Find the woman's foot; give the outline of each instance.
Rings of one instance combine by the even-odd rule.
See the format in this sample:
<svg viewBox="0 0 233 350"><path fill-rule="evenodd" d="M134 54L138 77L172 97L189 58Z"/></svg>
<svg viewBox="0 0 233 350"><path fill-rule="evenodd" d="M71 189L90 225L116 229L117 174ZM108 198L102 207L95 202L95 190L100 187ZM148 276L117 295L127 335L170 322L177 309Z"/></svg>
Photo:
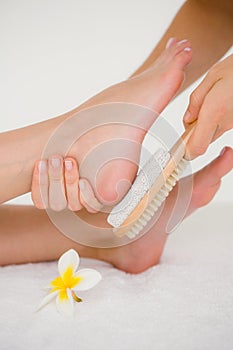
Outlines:
<svg viewBox="0 0 233 350"><path fill-rule="evenodd" d="M165 205L162 215L153 227L142 237L128 245L117 248L101 250L98 253L99 259L112 263L117 268L130 273L139 273L158 263L162 254L167 237L166 230L167 223L172 213L177 197L177 185L167 199ZM220 186L222 177L232 170L233 166L233 149L226 147L224 152L207 166L195 174L193 180L193 189L191 201L186 213L186 217L199 208L206 205L212 200ZM181 180L182 181L186 181L187 179Z"/></svg>
<svg viewBox="0 0 233 350"><path fill-rule="evenodd" d="M158 263L162 254L167 237L167 225L173 214L174 207L179 199L179 207L183 213L176 211L180 219L191 214L197 209L208 204L212 200L219 188L223 177L233 169L233 150L227 146L217 158L208 165L198 172L183 179L177 184L169 195L159 218L153 226L140 238L127 245L115 248L102 249L98 249L82 246L69 240L68 238L56 232L51 227L44 238L37 243L37 247L45 240L51 254L46 259L57 259L67 249L72 248L76 249L85 257L93 257L111 263L117 268L130 273L139 273ZM107 215L101 212L94 215L90 214L86 211L81 211L79 214L83 220L97 227L108 227L106 220ZM182 184L188 184L189 190L191 182L193 186L190 200L187 205L187 197ZM40 249L37 249L32 256L32 261L42 261L39 253ZM34 189L39 188L38 178L35 178ZM74 168L74 173L79 170ZM56 241L56 248L53 246ZM55 196L52 200L57 200Z"/></svg>
<svg viewBox="0 0 233 350"><path fill-rule="evenodd" d="M123 106L128 103L147 107L156 113L149 113L146 117L142 107L138 108L137 122L140 127L132 127L125 124L131 122L124 113L124 108L121 110L123 115L119 115L119 119L115 120L116 124L103 125L101 118L96 109L96 116L99 126L84 134L75 144L69 153L69 155L76 158L80 167L80 171L81 177L87 177L95 190L96 195L100 202L110 205L114 204L122 198L135 178L140 152L140 147L146 133L157 117L174 96L181 85L184 77L184 68L190 63L192 56L190 44L187 40L179 41L174 39L170 45L153 64L151 67L141 74L109 88L94 97L79 108L82 112L82 109L108 103L121 102ZM91 158L90 154L99 144L103 144L100 152L99 171L91 177L90 173L94 172L87 171L83 173L81 164L87 156ZM119 148L119 153L118 158L112 161L111 156L103 166L103 153L108 151L113 141L119 142L112 145L114 149ZM122 146L122 139L129 141L126 146ZM124 180L127 185L119 187L117 186ZM95 162L98 156L93 151ZM124 155L127 160L123 159ZM114 104L110 108L114 108ZM71 114L77 111L72 111Z"/></svg>

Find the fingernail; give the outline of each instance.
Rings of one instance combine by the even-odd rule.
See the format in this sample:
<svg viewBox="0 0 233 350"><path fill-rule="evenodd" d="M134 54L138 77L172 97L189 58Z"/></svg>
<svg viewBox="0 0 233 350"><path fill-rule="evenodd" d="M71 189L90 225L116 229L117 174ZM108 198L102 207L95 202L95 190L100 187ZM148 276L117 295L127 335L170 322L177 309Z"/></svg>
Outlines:
<svg viewBox="0 0 233 350"><path fill-rule="evenodd" d="M190 52L192 49L190 47L186 47L186 49L185 47L183 51Z"/></svg>
<svg viewBox="0 0 233 350"><path fill-rule="evenodd" d="M59 168L61 165L61 160L58 158L52 158L51 160L51 164L53 168Z"/></svg>
<svg viewBox="0 0 233 350"><path fill-rule="evenodd" d="M38 165L38 169L40 173L41 173L45 172L47 168L46 161L42 161L44 160L40 161L39 161Z"/></svg>
<svg viewBox="0 0 233 350"><path fill-rule="evenodd" d="M73 165L72 161L68 160L65 160L65 168L69 171L71 171L73 167Z"/></svg>
<svg viewBox="0 0 233 350"><path fill-rule="evenodd" d="M79 181L79 186L80 190L85 190L86 186L84 181L82 180Z"/></svg>
<svg viewBox="0 0 233 350"><path fill-rule="evenodd" d="M188 111L187 110L183 118L184 122L189 122L191 118L191 113Z"/></svg>
<svg viewBox="0 0 233 350"><path fill-rule="evenodd" d="M179 40L178 45L183 45L181 44L185 43L189 41L186 39L184 39L180 41Z"/></svg>
<svg viewBox="0 0 233 350"><path fill-rule="evenodd" d="M173 36L172 38L169 39L166 45L166 49L169 48L174 40Z"/></svg>
<svg viewBox="0 0 233 350"><path fill-rule="evenodd" d="M225 147L221 150L220 155L221 156L225 153L227 148Z"/></svg>

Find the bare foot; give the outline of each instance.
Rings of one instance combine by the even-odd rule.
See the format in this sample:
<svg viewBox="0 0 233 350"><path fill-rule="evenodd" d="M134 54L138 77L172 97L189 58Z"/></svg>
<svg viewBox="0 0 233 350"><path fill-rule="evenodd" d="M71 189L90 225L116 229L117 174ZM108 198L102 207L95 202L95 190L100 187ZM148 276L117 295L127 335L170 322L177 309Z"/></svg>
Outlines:
<svg viewBox="0 0 233 350"><path fill-rule="evenodd" d="M141 238L125 246L111 249L99 250L99 259L112 263L117 268L130 273L139 273L158 263L162 254L167 237L166 230L166 225L175 203L177 195L177 185L167 199L163 213L155 225ZM201 170L194 174L192 199L186 213L186 217L199 208L207 204L212 200L220 186L222 177L232 170L233 166L233 150L227 147L224 153L218 157L207 166Z"/></svg>
<svg viewBox="0 0 233 350"><path fill-rule="evenodd" d="M139 273L158 263L162 254L167 237L166 230L166 226L176 201L177 186L167 199L162 215L157 223L151 228L149 232L135 242L118 248L98 249L81 245L71 240L59 232L49 219L45 212L29 206L2 206L0 212L1 226L2 228L0 236L0 265L31 262L36 262L47 261L56 259L68 249L72 248L77 250L82 257L95 258L111 263L117 268L130 273ZM189 206L187 209L186 216L190 215L193 211L209 203L216 193L220 185L222 177L227 173L231 171L233 167L233 149L226 148L225 153L218 157L209 165L195 174L192 198ZM94 215L90 214L85 211L85 215L89 216L87 220L96 216L98 227L105 225L106 218L100 213Z"/></svg>
<svg viewBox="0 0 233 350"><path fill-rule="evenodd" d="M109 88L100 93L80 107L80 109L113 102L121 102L144 106L157 113L152 113L147 117L142 113L137 116L137 122L140 128L131 127L122 123L122 116L119 116L119 120L115 120L116 125L101 125L101 120L99 120L100 126L86 133L78 140L69 153L70 156L76 158L80 167L80 173L81 177L86 177L90 182L95 190L96 196L100 202L110 205L114 204L122 198L135 178L140 152L140 146L147 131L153 123L158 115L165 107L174 96L182 83L184 76L184 68L191 62L192 54L190 43L186 40L180 41L174 40L171 46L165 49L159 58L155 61L151 67L141 74ZM81 164L89 152L102 143L106 143L106 149L108 146L107 141L119 140L121 139L133 141L130 145L122 148L122 142L119 141L119 158L114 160L109 159L101 168L96 177L96 182L91 178L93 171L84 173ZM117 186L123 179L129 184L119 192ZM125 155L129 160L129 154L132 155L132 161L122 159ZM125 116L124 122L130 122ZM135 160L136 164L132 164Z"/></svg>

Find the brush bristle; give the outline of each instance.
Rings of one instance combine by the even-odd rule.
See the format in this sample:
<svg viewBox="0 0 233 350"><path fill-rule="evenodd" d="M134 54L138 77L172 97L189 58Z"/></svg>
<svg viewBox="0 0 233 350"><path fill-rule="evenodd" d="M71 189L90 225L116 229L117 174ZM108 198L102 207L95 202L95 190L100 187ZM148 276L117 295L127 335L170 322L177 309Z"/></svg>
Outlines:
<svg viewBox="0 0 233 350"><path fill-rule="evenodd" d="M151 219L164 201L174 187L177 182L179 179L181 174L184 170L187 164L187 162L183 157L182 159L177 166L177 167L171 174L168 178L164 185L161 188L154 199L150 202L144 211L141 215L135 222L128 232L125 234L131 239L132 239L136 237L142 230Z"/></svg>

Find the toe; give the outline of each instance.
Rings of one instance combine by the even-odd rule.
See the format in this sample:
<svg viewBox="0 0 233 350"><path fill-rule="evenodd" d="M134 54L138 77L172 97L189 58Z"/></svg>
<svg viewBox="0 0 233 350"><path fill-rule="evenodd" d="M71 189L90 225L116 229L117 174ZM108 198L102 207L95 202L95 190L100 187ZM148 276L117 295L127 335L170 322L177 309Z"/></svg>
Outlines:
<svg viewBox="0 0 233 350"><path fill-rule="evenodd" d="M190 215L193 211L208 204L214 197L218 190L221 184L221 179L228 173L233 169L233 151L230 147L226 147L220 154L220 155L209 164L194 174L193 183L193 193L190 205L188 210L186 216Z"/></svg>
<svg viewBox="0 0 233 350"><path fill-rule="evenodd" d="M219 188L221 183L221 179L228 173L233 169L233 151L230 147L226 147L223 152L221 152L220 156L215 159L208 165L196 173L194 177L194 189L193 191L194 195L193 202L195 202L195 206L199 207L203 206L207 204L212 200Z"/></svg>
<svg viewBox="0 0 233 350"><path fill-rule="evenodd" d="M166 48L166 49L170 49L170 48L175 46L179 41L177 38L173 37L171 38L167 41Z"/></svg>
<svg viewBox="0 0 233 350"><path fill-rule="evenodd" d="M181 69L181 70L188 64L189 64L192 58L192 50L190 41L186 39L180 40L174 38L170 43L169 45L169 41L167 47L164 53L166 57L166 63L171 62L173 67L173 69Z"/></svg>
<svg viewBox="0 0 233 350"><path fill-rule="evenodd" d="M187 48L185 49L174 56L172 64L173 69L177 69L183 72L184 68L191 62L192 58L192 49Z"/></svg>
<svg viewBox="0 0 233 350"><path fill-rule="evenodd" d="M186 65L190 63L192 58L192 50L190 42L188 41L183 42L182 44L182 41L178 43L174 49L172 54L174 55L172 61L174 67L175 65L176 69L180 69L182 70L184 69Z"/></svg>
<svg viewBox="0 0 233 350"><path fill-rule="evenodd" d="M169 46L168 44L165 51L164 51L166 54L171 59L184 50L189 49L187 50L191 49L191 42L187 39L177 40L179 39L174 39Z"/></svg>
<svg viewBox="0 0 233 350"><path fill-rule="evenodd" d="M199 171L196 175L197 188L200 192L201 191L209 187L215 186L218 182L219 183L224 176L233 169L233 151L230 147L226 147L223 152L221 152L220 156L215 159L208 165L203 169Z"/></svg>

